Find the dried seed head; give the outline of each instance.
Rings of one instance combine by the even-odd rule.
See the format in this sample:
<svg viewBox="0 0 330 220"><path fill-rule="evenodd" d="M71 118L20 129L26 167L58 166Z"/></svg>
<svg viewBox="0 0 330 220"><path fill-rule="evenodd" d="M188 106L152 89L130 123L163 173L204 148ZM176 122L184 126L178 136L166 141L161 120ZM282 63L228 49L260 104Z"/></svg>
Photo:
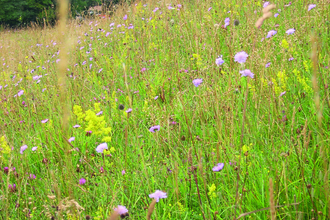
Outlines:
<svg viewBox="0 0 330 220"><path fill-rule="evenodd" d="M119 106L119 110L124 110L124 108L125 108L123 104L120 104Z"/></svg>
<svg viewBox="0 0 330 220"><path fill-rule="evenodd" d="M239 25L239 20L237 19L234 20L234 25L237 26Z"/></svg>

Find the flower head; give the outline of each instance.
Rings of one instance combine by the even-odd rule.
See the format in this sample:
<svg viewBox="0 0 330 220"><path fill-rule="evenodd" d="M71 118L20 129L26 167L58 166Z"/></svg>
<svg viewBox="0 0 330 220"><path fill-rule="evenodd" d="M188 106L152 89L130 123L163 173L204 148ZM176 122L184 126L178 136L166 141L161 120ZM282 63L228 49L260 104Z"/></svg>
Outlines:
<svg viewBox="0 0 330 220"><path fill-rule="evenodd" d="M86 179L82 178L79 180L79 184L82 185L84 185L86 183Z"/></svg>
<svg viewBox="0 0 330 220"><path fill-rule="evenodd" d="M108 149L107 143L103 143L101 144L96 147L96 151L99 153L103 153L104 150Z"/></svg>
<svg viewBox="0 0 330 220"><path fill-rule="evenodd" d="M223 64L224 62L223 58L222 60L222 55L220 56L216 59L216 65L219 66Z"/></svg>
<svg viewBox="0 0 330 220"><path fill-rule="evenodd" d="M22 90L20 90L17 95L20 96L24 94L24 91Z"/></svg>
<svg viewBox="0 0 330 220"><path fill-rule="evenodd" d="M270 3L267 1L263 4L263 8L267 7Z"/></svg>
<svg viewBox="0 0 330 220"><path fill-rule="evenodd" d="M153 126L148 130L153 133L156 131L159 131L160 129L160 125L154 125L156 126Z"/></svg>
<svg viewBox="0 0 330 220"><path fill-rule="evenodd" d="M130 108L126 110L126 113L128 113L132 112L132 109Z"/></svg>
<svg viewBox="0 0 330 220"><path fill-rule="evenodd" d="M203 81L203 79L199 78L201 79L198 78L196 79L195 79L192 81L195 87L198 87Z"/></svg>
<svg viewBox="0 0 330 220"><path fill-rule="evenodd" d="M74 125L73 128L77 128L81 127L81 126L77 124L78 125Z"/></svg>
<svg viewBox="0 0 330 220"><path fill-rule="evenodd" d="M114 209L114 211L118 213L120 215L126 215L124 214L128 213L128 211L126 207L124 206L118 205L117 208Z"/></svg>
<svg viewBox="0 0 330 220"><path fill-rule="evenodd" d="M265 66L267 69L271 64L271 62L268 62Z"/></svg>
<svg viewBox="0 0 330 220"><path fill-rule="evenodd" d="M40 122L44 123L47 123L49 120L50 119L45 119Z"/></svg>
<svg viewBox="0 0 330 220"><path fill-rule="evenodd" d="M287 60L291 61L295 59L294 58L292 57Z"/></svg>
<svg viewBox="0 0 330 220"><path fill-rule="evenodd" d="M295 29L293 28L289 29L285 32L289 35L295 33Z"/></svg>
<svg viewBox="0 0 330 220"><path fill-rule="evenodd" d="M308 11L309 11L316 7L316 4L310 4L308 7Z"/></svg>
<svg viewBox="0 0 330 220"><path fill-rule="evenodd" d="M272 31L269 31L266 37L267 38L269 38L273 36L278 32L274 30L270 30Z"/></svg>
<svg viewBox="0 0 330 220"><path fill-rule="evenodd" d="M281 93L280 93L279 97L281 97L286 94L286 91L285 91Z"/></svg>
<svg viewBox="0 0 330 220"><path fill-rule="evenodd" d="M167 194L165 192L158 190L156 190L155 193L150 194L149 197L151 198L153 198L157 201L155 202L159 202L159 199L167 198Z"/></svg>
<svg viewBox="0 0 330 220"><path fill-rule="evenodd" d="M68 139L68 143L69 141L70 143L75 140L75 137L72 137Z"/></svg>
<svg viewBox="0 0 330 220"><path fill-rule="evenodd" d="M127 16L126 14L123 18L123 20L127 20Z"/></svg>
<svg viewBox="0 0 330 220"><path fill-rule="evenodd" d="M37 149L37 147L32 147L32 151L36 151Z"/></svg>
<svg viewBox="0 0 330 220"><path fill-rule="evenodd" d="M250 76L248 77L253 78L254 78L254 74L248 69L246 69L239 72L243 75L241 77L245 76L244 77Z"/></svg>
<svg viewBox="0 0 330 220"><path fill-rule="evenodd" d="M219 163L214 167L213 166L212 171L217 172L221 171L224 167L224 163Z"/></svg>
<svg viewBox="0 0 330 220"><path fill-rule="evenodd" d="M241 63L241 64L246 62L248 55L245 51L240 51L242 52L239 52L235 55L234 60L239 63Z"/></svg>
<svg viewBox="0 0 330 220"><path fill-rule="evenodd" d="M226 18L225 19L225 23L224 27L226 28L230 23L230 18L228 17Z"/></svg>
<svg viewBox="0 0 330 220"><path fill-rule="evenodd" d="M28 147L27 145L23 145L22 147L21 145L20 152L22 155L23 153Z"/></svg>

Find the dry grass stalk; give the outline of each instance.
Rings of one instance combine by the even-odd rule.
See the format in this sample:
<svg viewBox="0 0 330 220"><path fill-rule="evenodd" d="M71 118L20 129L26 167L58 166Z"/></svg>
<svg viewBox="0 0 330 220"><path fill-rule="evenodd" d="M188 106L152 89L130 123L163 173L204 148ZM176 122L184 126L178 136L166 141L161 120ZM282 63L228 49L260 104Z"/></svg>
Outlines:
<svg viewBox="0 0 330 220"><path fill-rule="evenodd" d="M276 219L275 202L274 199L273 181L272 178L270 178L269 185L270 202L270 207L271 219L274 220Z"/></svg>
<svg viewBox="0 0 330 220"><path fill-rule="evenodd" d="M147 220L150 220L151 218L151 216L155 208L155 206L157 202L155 199L154 199L150 205L148 209L147 216Z"/></svg>
<svg viewBox="0 0 330 220"><path fill-rule="evenodd" d="M114 211L107 219L108 220L117 220L119 216L120 216L118 212Z"/></svg>
<svg viewBox="0 0 330 220"><path fill-rule="evenodd" d="M258 28L262 25L264 21L272 16L272 13L270 11L275 8L276 8L276 5L272 4L266 7L262 10L263 14L263 16L257 20L256 24L254 25Z"/></svg>

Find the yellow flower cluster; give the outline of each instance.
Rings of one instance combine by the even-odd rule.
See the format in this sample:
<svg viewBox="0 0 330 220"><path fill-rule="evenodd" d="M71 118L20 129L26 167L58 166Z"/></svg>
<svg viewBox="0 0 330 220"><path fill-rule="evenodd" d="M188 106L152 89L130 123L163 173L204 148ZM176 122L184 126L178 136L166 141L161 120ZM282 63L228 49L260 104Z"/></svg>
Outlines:
<svg viewBox="0 0 330 220"><path fill-rule="evenodd" d="M277 79L272 78L272 81L274 89L276 95L279 95L281 92L286 91L287 87L287 83L288 79L287 75L285 73L285 69L283 72L281 71L277 73Z"/></svg>
<svg viewBox="0 0 330 220"><path fill-rule="evenodd" d="M87 125L85 129L86 133L88 131L92 131L92 134L97 135L105 135L107 136L103 137L102 141L109 142L111 141L110 132L111 134L111 127L106 127L106 121L104 120L104 116L97 116L96 113L100 112L100 103L94 103L94 110L88 110L84 113L81 107L82 106L75 105L73 108L73 113L77 116L78 120L82 122L83 121L87 123Z"/></svg>
<svg viewBox="0 0 330 220"><path fill-rule="evenodd" d="M0 137L0 153L3 154L8 154L12 151L11 150L5 138L5 136L1 136L3 137Z"/></svg>
<svg viewBox="0 0 330 220"><path fill-rule="evenodd" d="M308 93L312 93L313 91L311 87L311 85L310 87L307 83L308 79L300 74L300 73L301 72L296 69L294 69L293 72L295 76L295 77L299 83L300 83L303 88L304 91Z"/></svg>
<svg viewBox="0 0 330 220"><path fill-rule="evenodd" d="M208 196L209 194L210 199L216 198L216 192L215 194L216 188L215 184L213 184L207 188L209 188Z"/></svg>

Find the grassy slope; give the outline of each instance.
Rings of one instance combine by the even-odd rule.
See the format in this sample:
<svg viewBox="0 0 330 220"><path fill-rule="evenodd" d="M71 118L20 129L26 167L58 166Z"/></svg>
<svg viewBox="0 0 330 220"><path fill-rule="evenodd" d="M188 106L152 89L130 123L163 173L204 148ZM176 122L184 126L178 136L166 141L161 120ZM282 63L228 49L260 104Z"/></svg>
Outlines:
<svg viewBox="0 0 330 220"><path fill-rule="evenodd" d="M275 205L299 204L276 209L277 219L326 219L329 214L328 166L329 124L329 51L330 34L327 13L330 9L327 1L320 1L312 11L307 10L309 1L297 1L288 7L283 6L289 2L277 1L273 13L280 14L265 21L260 29L255 28L255 23L262 14L262 1L181 1L182 7L178 10L177 2L172 4L172 10L163 2L150 1L146 6L141 3L119 9L114 19L87 21L80 25L73 23L69 25L70 48L66 98L71 114L65 138L76 137L70 146L79 150L68 152L62 143L61 120L64 102L60 100L57 76L57 63L62 36L54 29L32 29L0 32L0 80L0 134L13 149L10 153L1 151L0 171L1 216L22 220L29 210L31 219L46 219L52 216L76 219L88 215L102 220L110 214L115 206L124 205L129 209L130 219L144 219L151 200L148 195L158 189L167 192L168 197L157 203L152 217L159 219L204 219L232 219L240 214L271 206L269 193L271 188ZM111 140L108 144L110 151L102 155L94 150L107 135L99 127L111 127ZM103 114L93 119L79 119L73 112L73 105L80 105L84 112L90 109L92 115L102 110ZM74 208L63 209L63 201L69 197L85 209L76 213ZM243 50L248 53L247 63L241 65L234 61L235 54ZM270 210L250 214L251 219L271 219ZM254 79L244 77L238 72L243 69L250 69L255 75ZM222 172L213 172L211 168L218 163L226 163ZM315 58L311 60L313 35L317 40ZM315 92L312 82L313 73L317 76L319 95ZM198 87L193 86L192 79L203 78L203 83ZM222 54L225 64L217 66L214 60ZM221 28L226 17L230 17L230 24L226 29ZM152 133L147 129L160 124L160 131ZM269 30L276 30L277 34L270 38L265 38ZM291 36L284 32L294 27L297 31ZM16 192L10 191L9 184L16 184ZM28 148L20 155L20 147L26 144ZM37 75L42 75L38 84L32 77ZM4 167L10 167L10 174L4 173ZM81 177L87 180L85 184L79 185ZM100 109L94 109L94 103L100 103ZM239 20L239 26L232 25L235 19ZM14 97L21 90L25 91L23 95ZM125 112L129 107L133 110L129 115ZM124 110L119 110L119 104L124 104ZM39 147L34 153L31 149L35 146ZM36 179L28 178L35 173ZM127 29L131 23L135 28ZM85 134L92 129L92 135ZM77 123L82 127L73 128ZM129 18L123 20L125 13ZM286 49L284 40L289 44ZM270 67L264 68L269 61ZM318 121L319 113L323 117ZM270 178L274 184L270 187ZM320 97L320 108L317 101ZM40 122L49 119L47 123Z"/></svg>

